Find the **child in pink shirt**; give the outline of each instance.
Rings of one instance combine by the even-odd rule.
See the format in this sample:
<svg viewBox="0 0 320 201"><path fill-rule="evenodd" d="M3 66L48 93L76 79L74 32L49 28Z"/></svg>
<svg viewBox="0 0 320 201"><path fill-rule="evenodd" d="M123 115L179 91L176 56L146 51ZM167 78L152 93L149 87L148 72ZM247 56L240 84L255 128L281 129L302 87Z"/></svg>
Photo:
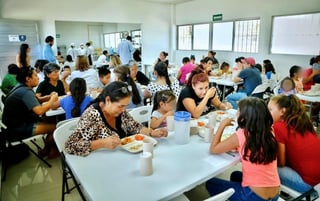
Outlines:
<svg viewBox="0 0 320 201"><path fill-rule="evenodd" d="M227 181L217 178L213 178L206 183L207 189L211 196L218 194L230 188L235 188L235 193L228 199L231 201L266 201L264 200L274 201L278 200L279 194L280 181L277 169L277 143L274 135L272 131L272 117L264 101L260 99L251 97L251 98L242 99L239 103L238 120L239 130L225 141L221 141L221 136L226 126L232 125L232 119L230 118L224 119L221 123L211 144L210 149L211 154L219 154L237 149L241 157L242 165L242 172L234 172L231 176L231 181Z"/></svg>
<svg viewBox="0 0 320 201"><path fill-rule="evenodd" d="M187 81L187 75L191 73L191 72L195 67L195 65L191 63L190 64L190 59L188 57L184 57L182 61L184 65L181 67L179 73L178 71L177 79L178 79L180 84L183 85L185 85Z"/></svg>

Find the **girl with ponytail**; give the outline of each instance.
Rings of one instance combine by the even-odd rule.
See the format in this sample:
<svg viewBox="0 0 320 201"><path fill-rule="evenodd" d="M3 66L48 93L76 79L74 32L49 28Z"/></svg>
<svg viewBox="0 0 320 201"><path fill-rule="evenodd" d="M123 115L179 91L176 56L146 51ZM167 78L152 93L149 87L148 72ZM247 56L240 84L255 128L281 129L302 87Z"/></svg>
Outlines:
<svg viewBox="0 0 320 201"><path fill-rule="evenodd" d="M69 88L70 88L71 95L69 95L58 101L54 104L54 108L58 108L60 105L64 110L66 119L68 119L81 116L81 115L92 100L92 98L91 97L86 95L86 89L87 91L86 85L86 81L82 78L76 78L71 81Z"/></svg>
<svg viewBox="0 0 320 201"><path fill-rule="evenodd" d="M153 82L149 83L147 88L145 92L145 98L149 98L154 96L156 92L164 90L170 90L174 93L176 97L178 97L180 93L180 88L178 80L176 78L170 77L169 76L167 68L167 65L163 62L159 62L155 65L154 70L154 74L156 78L156 82Z"/></svg>
<svg viewBox="0 0 320 201"><path fill-rule="evenodd" d="M118 66L120 67L116 67L113 72L115 76L115 80L118 81L125 82L131 88L132 94L130 102L128 106L127 105L127 109L130 109L138 107L143 106L143 97L144 99L143 93L139 85L137 85L131 77L130 74L130 70L128 67L124 66Z"/></svg>
<svg viewBox="0 0 320 201"><path fill-rule="evenodd" d="M174 114L176 102L176 97L172 91L170 90L162 90L164 91L157 92L154 97L152 114L151 117L151 128L155 129L161 127L166 127L167 125L166 120L167 116L173 116Z"/></svg>

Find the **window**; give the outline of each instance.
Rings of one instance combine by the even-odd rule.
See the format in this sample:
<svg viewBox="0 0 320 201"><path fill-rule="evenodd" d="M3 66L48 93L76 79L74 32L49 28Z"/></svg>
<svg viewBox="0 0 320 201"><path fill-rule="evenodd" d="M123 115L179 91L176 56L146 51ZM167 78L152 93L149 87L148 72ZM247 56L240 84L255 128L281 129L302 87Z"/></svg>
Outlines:
<svg viewBox="0 0 320 201"><path fill-rule="evenodd" d="M220 22L218 23L214 23L213 26L212 49L216 50L227 51L232 51L233 45L233 22Z"/></svg>
<svg viewBox="0 0 320 201"><path fill-rule="evenodd" d="M140 30L132 30L131 33L133 43L133 47L136 49L141 48L142 44L141 46L142 31Z"/></svg>
<svg viewBox="0 0 320 201"><path fill-rule="evenodd" d="M312 14L305 14L285 16L279 16L273 17L272 41L271 48L271 53L282 54L287 54L310 55L315 55L319 54L320 50L319 43L320 45L320 13L314 13Z"/></svg>
<svg viewBox="0 0 320 201"><path fill-rule="evenodd" d="M193 49L196 50L208 50L209 48L209 31L210 25L208 24L198 24L193 26Z"/></svg>
<svg viewBox="0 0 320 201"><path fill-rule="evenodd" d="M187 25L185 26L178 26L178 49L181 50L191 50L192 38L192 25Z"/></svg>
<svg viewBox="0 0 320 201"><path fill-rule="evenodd" d="M105 48L117 48L118 45L121 41L121 32L116 32L118 33L112 33L104 34L104 38Z"/></svg>
<svg viewBox="0 0 320 201"><path fill-rule="evenodd" d="M237 52L257 53L258 51L259 41L260 21L259 19L255 20L249 20L235 21L235 25L234 44L234 51Z"/></svg>

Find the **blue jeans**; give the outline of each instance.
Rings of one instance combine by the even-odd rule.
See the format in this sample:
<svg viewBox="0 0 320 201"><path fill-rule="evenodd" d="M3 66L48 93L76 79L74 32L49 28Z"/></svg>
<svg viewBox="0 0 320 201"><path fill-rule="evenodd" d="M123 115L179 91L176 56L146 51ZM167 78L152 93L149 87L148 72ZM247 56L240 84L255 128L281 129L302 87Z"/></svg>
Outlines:
<svg viewBox="0 0 320 201"><path fill-rule="evenodd" d="M298 192L303 193L311 189L313 187L306 183L305 183L301 177L296 171L289 167L281 167L283 168L278 168L279 176L282 184Z"/></svg>
<svg viewBox="0 0 320 201"><path fill-rule="evenodd" d="M238 105L237 102L247 97L247 94L243 92L238 92L231 94L226 97L227 101L233 106L233 109L238 109Z"/></svg>
<svg viewBox="0 0 320 201"><path fill-rule="evenodd" d="M267 201L256 194L248 187L242 187L241 185L242 177L241 173L238 171L233 173L232 172L231 179L232 179L236 180L234 181L228 181L216 178L213 178L208 181L207 180L206 186L207 190L211 196L213 196L225 191L229 189L229 188L233 188L236 192L228 199L231 201ZM276 196L268 201L277 201L279 197L279 195Z"/></svg>

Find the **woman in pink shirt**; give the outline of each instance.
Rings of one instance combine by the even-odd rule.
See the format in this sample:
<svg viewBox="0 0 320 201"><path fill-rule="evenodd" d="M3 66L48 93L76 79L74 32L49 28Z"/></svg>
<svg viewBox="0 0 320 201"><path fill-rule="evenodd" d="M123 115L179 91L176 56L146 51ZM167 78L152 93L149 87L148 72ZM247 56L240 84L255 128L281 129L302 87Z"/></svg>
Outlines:
<svg viewBox="0 0 320 201"><path fill-rule="evenodd" d="M180 85L185 85L187 81L188 77L187 78L188 73L190 76L191 71L195 68L195 65L191 63L189 58L188 57L184 57L182 61L183 65L180 69L178 73L177 78L179 81Z"/></svg>
<svg viewBox="0 0 320 201"><path fill-rule="evenodd" d="M235 193L228 199L231 201L266 201L264 200L273 201L278 200L279 194L280 181L277 169L277 163L276 159L277 153L277 143L271 128L273 122L272 117L264 101L260 99L251 97L244 99L239 102L239 107L237 123L239 127L235 134L234 134L225 141L221 141L221 136L226 126L232 125L232 119L230 118L224 119L221 123L211 144L210 149L210 154L220 154L237 149L240 153L242 164L242 173L238 171L231 174L231 181L227 181L217 178L213 178L206 183L207 190L212 196L220 193L230 188L235 188Z"/></svg>

